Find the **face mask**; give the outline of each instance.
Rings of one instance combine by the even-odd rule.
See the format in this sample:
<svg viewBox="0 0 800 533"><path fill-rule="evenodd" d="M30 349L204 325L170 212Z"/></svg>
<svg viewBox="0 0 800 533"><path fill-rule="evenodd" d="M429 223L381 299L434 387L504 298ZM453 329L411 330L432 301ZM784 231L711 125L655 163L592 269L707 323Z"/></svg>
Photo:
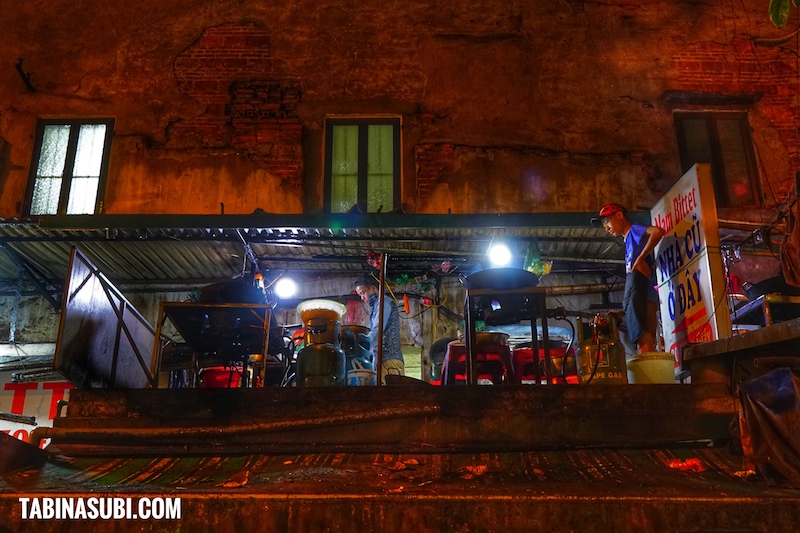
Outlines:
<svg viewBox="0 0 800 533"><path fill-rule="evenodd" d="M373 294L369 296L368 303L369 305L374 307L378 300L378 296L377 294Z"/></svg>

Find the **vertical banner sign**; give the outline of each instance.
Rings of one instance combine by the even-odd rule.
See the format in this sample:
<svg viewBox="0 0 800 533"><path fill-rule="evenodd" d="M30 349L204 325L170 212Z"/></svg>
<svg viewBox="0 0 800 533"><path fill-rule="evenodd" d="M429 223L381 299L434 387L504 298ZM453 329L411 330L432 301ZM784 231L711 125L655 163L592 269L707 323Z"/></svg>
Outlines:
<svg viewBox="0 0 800 533"><path fill-rule="evenodd" d="M651 210L652 223L664 230L665 234L655 251L659 299L665 348L675 356L677 364L682 364L680 348L690 343L706 342L729 336L731 331L730 316L726 297L723 265L720 251L717 213L710 164L696 164L661 198Z"/></svg>

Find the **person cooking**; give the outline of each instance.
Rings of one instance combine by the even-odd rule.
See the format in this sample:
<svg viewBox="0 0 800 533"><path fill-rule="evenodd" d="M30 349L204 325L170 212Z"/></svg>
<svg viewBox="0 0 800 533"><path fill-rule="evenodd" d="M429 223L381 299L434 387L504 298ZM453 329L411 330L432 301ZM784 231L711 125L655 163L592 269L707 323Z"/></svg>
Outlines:
<svg viewBox="0 0 800 533"><path fill-rule="evenodd" d="M624 321L630 340L636 344L638 353L653 352L656 346L655 342L657 325L658 295L655 289L655 273L653 251L663 236L663 230L655 226L631 223L627 218L627 212L621 204L612 203L606 205L599 211L598 218L607 232L615 236L622 236L625 244L626 281L623 298Z"/></svg>
<svg viewBox="0 0 800 533"><path fill-rule="evenodd" d="M391 298L384 297L382 361L380 373L381 384L385 384L385 378L388 374L405 376L403 355L401 350L400 327L400 318L397 306ZM370 349L374 365L377 361L379 320L380 310L378 305L379 299L379 285L372 275L364 275L355 280L355 290L363 302L367 303L370 307L369 333Z"/></svg>

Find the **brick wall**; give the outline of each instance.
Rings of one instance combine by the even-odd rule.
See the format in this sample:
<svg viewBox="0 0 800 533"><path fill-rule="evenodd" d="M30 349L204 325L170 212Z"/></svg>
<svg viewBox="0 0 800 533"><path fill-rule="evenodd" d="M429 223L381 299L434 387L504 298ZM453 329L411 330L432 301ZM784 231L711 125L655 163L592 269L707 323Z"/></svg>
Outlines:
<svg viewBox="0 0 800 533"><path fill-rule="evenodd" d="M203 105L206 109L201 115L172 124L168 132L167 146L171 148L234 147L239 152L246 152L267 171L299 185L302 174L302 125L296 113L302 92L299 86L291 83L270 81L274 74L270 45L270 36L267 31L252 24L226 24L207 29L198 40L176 57L173 68L179 90Z"/></svg>
<svg viewBox="0 0 800 533"><path fill-rule="evenodd" d="M415 162L417 178L417 199L418 203L424 200L427 196L434 188L442 174L449 164L451 164L455 158L455 145L451 143L445 143L433 144L430 143L426 144L418 144L415 148Z"/></svg>
<svg viewBox="0 0 800 533"><path fill-rule="evenodd" d="M302 139L303 127L297 114L297 106L300 102L302 93L301 88L296 84L276 82L248 81L234 83L231 87L231 100L230 113L232 132L232 146L250 151L252 159L258 161L267 171L299 187L302 177L303 166Z"/></svg>
<svg viewBox="0 0 800 533"><path fill-rule="evenodd" d="M796 57L792 51L777 47L756 46L750 38L737 38L729 46L712 42L700 42L687 45L685 50L672 56L678 72L677 80L684 90L725 93L764 93L759 105L776 130L791 160L792 175L776 177L774 186L782 188L774 191L783 197L794 180L793 170L798 168L798 160L797 105L796 99L797 85Z"/></svg>
<svg viewBox="0 0 800 533"><path fill-rule="evenodd" d="M234 83L231 88L231 99L230 114L234 145L261 143L277 144L286 143L301 143L302 126L297 115L297 106L301 98L301 91L299 86L274 82L247 81Z"/></svg>

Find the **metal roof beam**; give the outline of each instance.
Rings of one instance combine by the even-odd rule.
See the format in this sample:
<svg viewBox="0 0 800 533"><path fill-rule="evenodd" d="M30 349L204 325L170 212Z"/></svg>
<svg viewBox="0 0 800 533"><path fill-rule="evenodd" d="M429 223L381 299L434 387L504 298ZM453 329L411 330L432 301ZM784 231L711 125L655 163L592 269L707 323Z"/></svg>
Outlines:
<svg viewBox="0 0 800 533"><path fill-rule="evenodd" d="M364 228L375 230L385 229L476 228L486 229L529 228L591 228L591 219L597 213L577 212L543 212L535 213L449 214L419 214L415 215L390 213L357 215L351 214L260 214L238 215L68 215L43 217L39 219L39 228L70 230L107 229L134 229L141 228L164 229L185 228L222 230L228 228L264 228L297 231L312 228L328 228L336 230ZM650 219L648 212L629 212L629 217L632 221L648 223Z"/></svg>
<svg viewBox="0 0 800 533"><path fill-rule="evenodd" d="M30 263L7 243L0 241L0 247L9 257L28 277L35 287L38 293L48 301L56 311L60 311L61 307L61 303L53 297L47 287L48 284L53 285L54 283L43 276L39 270Z"/></svg>

